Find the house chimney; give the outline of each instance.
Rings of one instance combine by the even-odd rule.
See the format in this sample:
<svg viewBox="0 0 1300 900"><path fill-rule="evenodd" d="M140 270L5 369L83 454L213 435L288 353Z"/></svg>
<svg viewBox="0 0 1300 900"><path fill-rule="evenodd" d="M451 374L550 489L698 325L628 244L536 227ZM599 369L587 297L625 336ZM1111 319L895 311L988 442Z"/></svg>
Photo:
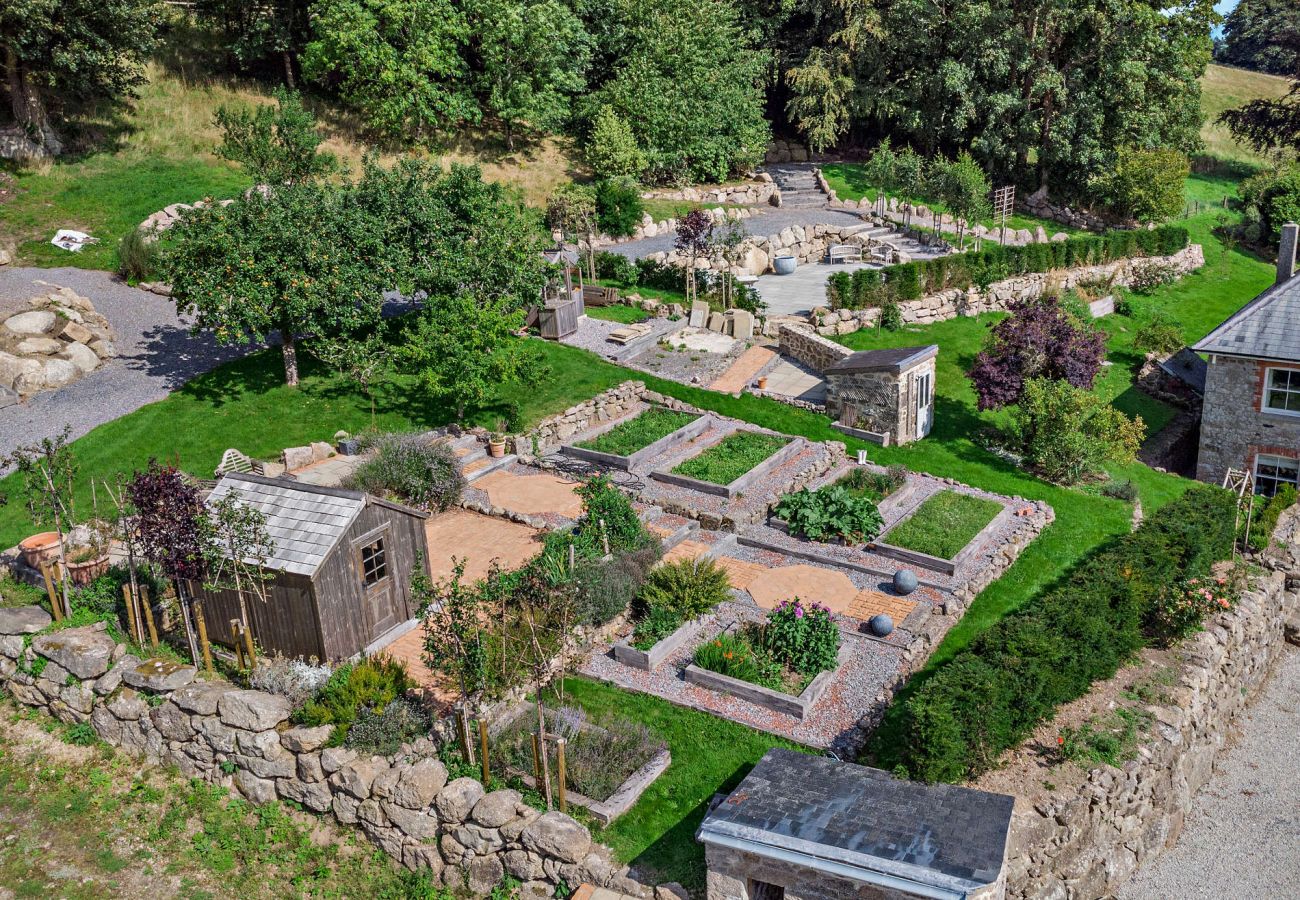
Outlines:
<svg viewBox="0 0 1300 900"><path fill-rule="evenodd" d="M1294 276L1296 272L1297 250L1297 243L1300 238L1300 226L1295 223L1287 223L1282 226L1276 277L1276 283L1281 284Z"/></svg>

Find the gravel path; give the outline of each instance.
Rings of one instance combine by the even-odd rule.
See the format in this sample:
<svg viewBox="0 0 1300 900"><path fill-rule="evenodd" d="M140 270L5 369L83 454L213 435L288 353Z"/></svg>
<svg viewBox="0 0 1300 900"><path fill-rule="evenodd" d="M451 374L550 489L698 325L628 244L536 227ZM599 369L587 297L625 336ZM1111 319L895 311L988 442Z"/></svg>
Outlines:
<svg viewBox="0 0 1300 900"><path fill-rule="evenodd" d="M1195 800L1176 846L1141 869L1117 895L1122 900L1163 900L1167 898L1300 897L1300 740L1300 649L1287 647L1267 685L1242 721L1240 738L1219 761L1214 778Z"/></svg>
<svg viewBox="0 0 1300 900"><path fill-rule="evenodd" d="M767 212L741 220L748 234L762 236L776 234L788 227L827 224L844 226L862 224L863 220L855 213L839 210L816 208L781 209L775 207L771 212ZM600 248L634 259L640 258L655 252L666 252L674 249L675 235L667 234Z"/></svg>
<svg viewBox="0 0 1300 900"><path fill-rule="evenodd" d="M188 380L252 349L248 345L220 347L208 336L190 336L187 322L178 316L171 299L130 287L108 272L70 268L0 268L0 308L53 289L39 283L67 287L87 297L109 321L116 333L119 356L78 382L57 391L39 393L26 402L0 409L0 457L17 447L57 435L68 424L72 429L72 438L166 396Z"/></svg>

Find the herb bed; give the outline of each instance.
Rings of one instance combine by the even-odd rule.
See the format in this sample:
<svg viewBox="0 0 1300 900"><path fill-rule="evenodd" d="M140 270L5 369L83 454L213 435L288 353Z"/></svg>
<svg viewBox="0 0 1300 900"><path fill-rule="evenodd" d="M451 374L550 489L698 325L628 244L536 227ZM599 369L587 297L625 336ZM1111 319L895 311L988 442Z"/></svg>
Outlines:
<svg viewBox="0 0 1300 900"><path fill-rule="evenodd" d="M591 439L577 443L575 447L621 456L629 456L653 444L657 441L690 424L699 418L698 414L669 410L662 407L652 407L634 418L617 426L610 430Z"/></svg>
<svg viewBox="0 0 1300 900"><path fill-rule="evenodd" d="M884 542L893 546L950 561L993 520L1003 508L998 502L948 490L944 490L926 499L915 511L900 522L884 536Z"/></svg>
<svg viewBox="0 0 1300 900"><path fill-rule="evenodd" d="M788 437L743 431L729 435L716 445L676 466L671 472L677 474L715 485L729 485L777 453L791 441Z"/></svg>

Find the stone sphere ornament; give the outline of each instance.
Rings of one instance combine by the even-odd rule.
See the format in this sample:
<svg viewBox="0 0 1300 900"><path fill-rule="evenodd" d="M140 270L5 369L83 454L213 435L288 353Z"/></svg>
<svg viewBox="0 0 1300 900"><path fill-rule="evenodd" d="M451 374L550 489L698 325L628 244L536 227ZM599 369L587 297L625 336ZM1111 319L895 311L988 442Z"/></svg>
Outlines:
<svg viewBox="0 0 1300 900"><path fill-rule="evenodd" d="M873 635L880 637L884 637L890 634L894 630L894 625L890 616L882 613L874 616L870 619L868 625Z"/></svg>
<svg viewBox="0 0 1300 900"><path fill-rule="evenodd" d="M916 574L909 569L899 569L894 575L892 583L895 590L902 595L907 595L913 592L918 586L918 580Z"/></svg>

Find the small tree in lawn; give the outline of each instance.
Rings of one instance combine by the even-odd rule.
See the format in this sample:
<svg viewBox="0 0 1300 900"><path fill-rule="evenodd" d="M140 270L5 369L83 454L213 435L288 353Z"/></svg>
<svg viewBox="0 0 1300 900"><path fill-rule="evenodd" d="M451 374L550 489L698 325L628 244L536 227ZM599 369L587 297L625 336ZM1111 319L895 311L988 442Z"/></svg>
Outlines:
<svg viewBox="0 0 1300 900"><path fill-rule="evenodd" d="M74 482L78 467L74 454L68 444L72 427L66 426L55 438L45 438L36 444L18 447L6 457L0 457L0 470L11 465L21 477L26 506L35 525L53 524L58 537L61 559L68 559L66 535L75 523ZM63 614L71 614L67 579L60 582Z"/></svg>
<svg viewBox="0 0 1300 900"><path fill-rule="evenodd" d="M267 528L265 516L257 509L241 500L237 491L233 490L207 505L207 515L202 518L206 577L205 584L210 590L234 590L239 602L241 623L245 632L251 634L247 600L249 593L262 604L267 602L267 584L274 576L267 568L268 560L276 548Z"/></svg>
<svg viewBox="0 0 1300 900"><path fill-rule="evenodd" d="M383 379L392 372L393 366L386 330L382 323L373 330L363 333L349 333L319 339L309 344L309 352L330 368L357 384L369 402L372 427L375 422L376 415L374 391L377 382Z"/></svg>
<svg viewBox="0 0 1300 900"><path fill-rule="evenodd" d="M132 526L141 554L174 583L192 652L198 665L197 647L194 640L185 585L188 580L202 580L206 575L205 510L198 487L186 479L176 467L163 465L151 458L145 471L136 471L125 487L125 495L134 511Z"/></svg>
<svg viewBox="0 0 1300 900"><path fill-rule="evenodd" d="M318 149L324 138L317 132L315 116L302 104L301 94L278 87L275 92L276 106L260 105L251 110L221 106L216 113L216 123L223 133L223 141L216 151L221 157L239 163L257 184L275 185L290 184L327 175L339 168L336 156Z"/></svg>
<svg viewBox="0 0 1300 900"><path fill-rule="evenodd" d="M677 226L675 248L686 256L688 261L685 274L686 300L688 304L698 299L696 280L696 263L698 259L708 254L711 247L714 225L712 218L703 210L697 209L689 213L679 221Z"/></svg>
<svg viewBox="0 0 1300 900"><path fill-rule="evenodd" d="M1091 389L1104 357L1106 336L1098 330L1085 326L1069 314L1061 305L1058 298L1049 296L1013 303L1010 307L1011 315L995 324L968 375L977 393L979 410L997 409L1021 402L1026 381L1033 378L1064 381L1077 388Z"/></svg>
<svg viewBox="0 0 1300 900"><path fill-rule="evenodd" d="M568 183L557 188L548 201L546 213L546 220L549 227L559 231L564 240L579 243L585 242L585 251L588 267L588 276L591 281L596 281L594 240L598 230L598 210L595 190L591 186Z"/></svg>
<svg viewBox="0 0 1300 900"><path fill-rule="evenodd" d="M510 299L478 300L466 293L450 297L430 299L409 330L399 355L403 369L416 376L431 397L452 403L457 420L462 420L468 407L481 405L503 385L515 382L534 383L546 373L539 351L514 335L524 323L524 311L512 307Z"/></svg>

